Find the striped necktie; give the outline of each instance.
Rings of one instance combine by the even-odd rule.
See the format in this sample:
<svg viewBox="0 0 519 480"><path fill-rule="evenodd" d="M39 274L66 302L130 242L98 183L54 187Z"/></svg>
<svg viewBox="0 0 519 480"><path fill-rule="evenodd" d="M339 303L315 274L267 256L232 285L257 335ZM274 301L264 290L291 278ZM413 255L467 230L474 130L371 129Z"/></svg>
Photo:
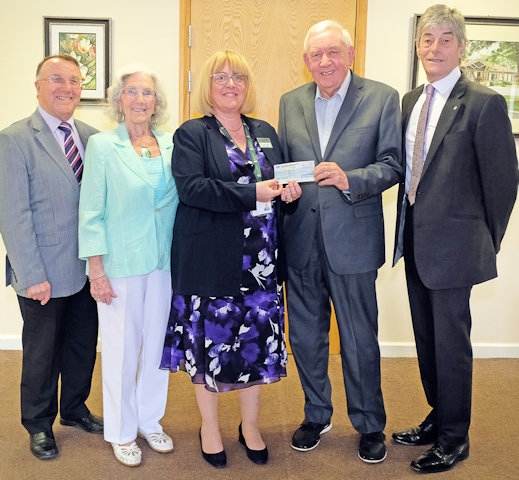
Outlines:
<svg viewBox="0 0 519 480"><path fill-rule="evenodd" d="M71 125L66 122L62 122L58 128L65 133L64 142L65 156L66 154L67 159L70 164L78 182L81 183L82 174L83 170L83 162L77 147L73 140L72 133Z"/></svg>

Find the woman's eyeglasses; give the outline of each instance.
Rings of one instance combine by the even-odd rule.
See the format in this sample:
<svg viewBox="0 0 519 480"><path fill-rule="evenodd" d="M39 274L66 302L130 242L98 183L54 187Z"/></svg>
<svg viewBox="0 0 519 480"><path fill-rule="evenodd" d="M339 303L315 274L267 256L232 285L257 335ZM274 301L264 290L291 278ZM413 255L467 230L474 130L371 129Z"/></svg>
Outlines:
<svg viewBox="0 0 519 480"><path fill-rule="evenodd" d="M231 78L234 84L239 85L245 85L248 80L248 76L244 74L237 74L229 75L225 73L215 73L211 75L214 82L219 85L223 85L228 83Z"/></svg>

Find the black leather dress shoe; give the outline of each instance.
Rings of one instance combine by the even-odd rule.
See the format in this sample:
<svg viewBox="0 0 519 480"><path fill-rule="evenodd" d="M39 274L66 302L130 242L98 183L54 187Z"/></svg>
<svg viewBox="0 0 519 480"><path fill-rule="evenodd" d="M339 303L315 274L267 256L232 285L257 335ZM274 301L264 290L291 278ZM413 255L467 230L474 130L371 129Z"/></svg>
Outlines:
<svg viewBox="0 0 519 480"><path fill-rule="evenodd" d="M314 449L320 442L320 435L329 431L332 427L331 422L324 424L304 421L296 431L293 436L291 446L295 449L301 451L308 451Z"/></svg>
<svg viewBox="0 0 519 480"><path fill-rule="evenodd" d="M248 447L242 432L242 426L240 423L239 428L239 436L238 441L245 447L247 456L252 462L259 465L263 465L267 463L268 459L268 451L267 447L261 450L253 450Z"/></svg>
<svg viewBox="0 0 519 480"><path fill-rule="evenodd" d="M98 434L102 434L104 426L103 419L90 413L84 417L72 420L61 418L60 423L61 425L78 427L84 430L89 433Z"/></svg>
<svg viewBox="0 0 519 480"><path fill-rule="evenodd" d="M362 434L360 439L358 453L359 458L365 462L370 463L379 463L386 459L387 453L385 443L385 435L381 432L374 432L376 433Z"/></svg>
<svg viewBox="0 0 519 480"><path fill-rule="evenodd" d="M58 449L56 445L54 437L52 433L44 432L40 432L38 433L30 435L30 450L33 455L39 459L46 460L55 458L58 454Z"/></svg>
<svg viewBox="0 0 519 480"><path fill-rule="evenodd" d="M436 442L437 434L437 427L429 422L425 421L417 427L411 427L403 431L391 434L394 441L401 444L414 446L432 444Z"/></svg>
<svg viewBox="0 0 519 480"><path fill-rule="evenodd" d="M204 452L202 445L201 430L200 428L199 435L201 452L204 459L206 461L212 466L216 468L222 468L226 467L226 454L225 449L217 453L211 454Z"/></svg>
<svg viewBox="0 0 519 480"><path fill-rule="evenodd" d="M469 441L455 447L445 447L438 443L422 455L415 460L411 462L411 467L416 471L422 473L433 473L440 472L451 469L453 467L460 461L465 460L469 455Z"/></svg>

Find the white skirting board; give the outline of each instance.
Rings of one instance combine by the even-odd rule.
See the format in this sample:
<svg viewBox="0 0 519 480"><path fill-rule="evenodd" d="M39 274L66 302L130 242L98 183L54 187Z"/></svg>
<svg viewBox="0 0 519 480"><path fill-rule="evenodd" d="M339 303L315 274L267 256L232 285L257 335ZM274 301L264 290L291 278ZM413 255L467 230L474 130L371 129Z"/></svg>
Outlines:
<svg viewBox="0 0 519 480"><path fill-rule="evenodd" d="M474 358L519 358L519 344L503 344L477 343L473 345ZM382 342L380 346L382 357L416 357L416 351L414 343L394 342ZM0 350L21 350L22 346L21 337L17 335L5 335L0 337ZM98 342L98 351L100 351L100 342Z"/></svg>
<svg viewBox="0 0 519 480"><path fill-rule="evenodd" d="M473 343L473 352L474 358L519 358L519 344L512 343L508 344L500 343ZM407 343L401 342L381 342L380 347L382 357L416 357L416 351L415 344L411 342Z"/></svg>

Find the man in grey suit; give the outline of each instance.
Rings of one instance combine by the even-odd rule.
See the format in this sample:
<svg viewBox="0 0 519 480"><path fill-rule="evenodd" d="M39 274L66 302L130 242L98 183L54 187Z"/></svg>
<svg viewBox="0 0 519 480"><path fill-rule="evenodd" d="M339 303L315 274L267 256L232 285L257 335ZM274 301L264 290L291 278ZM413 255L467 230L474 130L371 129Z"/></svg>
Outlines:
<svg viewBox="0 0 519 480"><path fill-rule="evenodd" d="M58 453L52 427L58 411L58 380L61 379L60 402L60 424L79 427L91 433L103 433L103 420L91 414L85 403L89 395L96 354L98 324L96 303L90 296L84 261L78 260L78 209L82 160L87 139L97 130L82 122L74 121L73 113L80 100L81 88L81 74L77 60L65 55L54 55L43 59L37 67L35 84L39 107L30 117L17 122L0 132L0 230L7 252L7 285L11 284L17 295L23 321L22 341L23 349L21 388L21 422L30 434L30 451L38 458L44 460L56 457ZM66 121L73 138L64 145L66 133L60 129ZM74 153L76 175L66 155L72 147Z"/></svg>
<svg viewBox="0 0 519 480"><path fill-rule="evenodd" d="M460 12L443 5L433 5L420 17L416 35L416 50L427 76L427 82L405 95L402 102L405 152L407 164L406 177L399 190L395 262L404 255L408 293L422 383L431 411L420 425L392 434L395 442L407 445L434 445L411 463L412 468L423 473L446 471L469 456L469 428L471 413L472 375L471 318L469 302L472 286L497 276L496 258L517 195L518 173L516 150L505 99L495 91L468 80L460 71L459 64L466 46L465 20ZM432 92L424 142L419 141L418 119L426 98L425 89ZM417 188L411 180L414 169L419 170ZM413 164L413 151L419 161Z"/></svg>
<svg viewBox="0 0 519 480"><path fill-rule="evenodd" d="M354 57L354 50L349 33L337 22L323 21L310 28L304 43L304 61L314 80L282 96L280 103L279 138L287 162L312 161L317 165L313 172L314 182L301 183L303 192L300 199L285 206L283 229L288 268L287 293L290 341L305 396L305 420L292 437L292 447L301 451L311 450L319 444L321 434L331 429L332 405L328 366L331 301L335 310L340 336L343 371L349 418L360 435L358 454L363 461L374 463L383 461L386 456L384 429L386 418L381 389L377 309L375 285L377 270L385 261L382 192L400 181L403 170L401 162L401 129L398 92L386 85L358 77L350 70Z"/></svg>

